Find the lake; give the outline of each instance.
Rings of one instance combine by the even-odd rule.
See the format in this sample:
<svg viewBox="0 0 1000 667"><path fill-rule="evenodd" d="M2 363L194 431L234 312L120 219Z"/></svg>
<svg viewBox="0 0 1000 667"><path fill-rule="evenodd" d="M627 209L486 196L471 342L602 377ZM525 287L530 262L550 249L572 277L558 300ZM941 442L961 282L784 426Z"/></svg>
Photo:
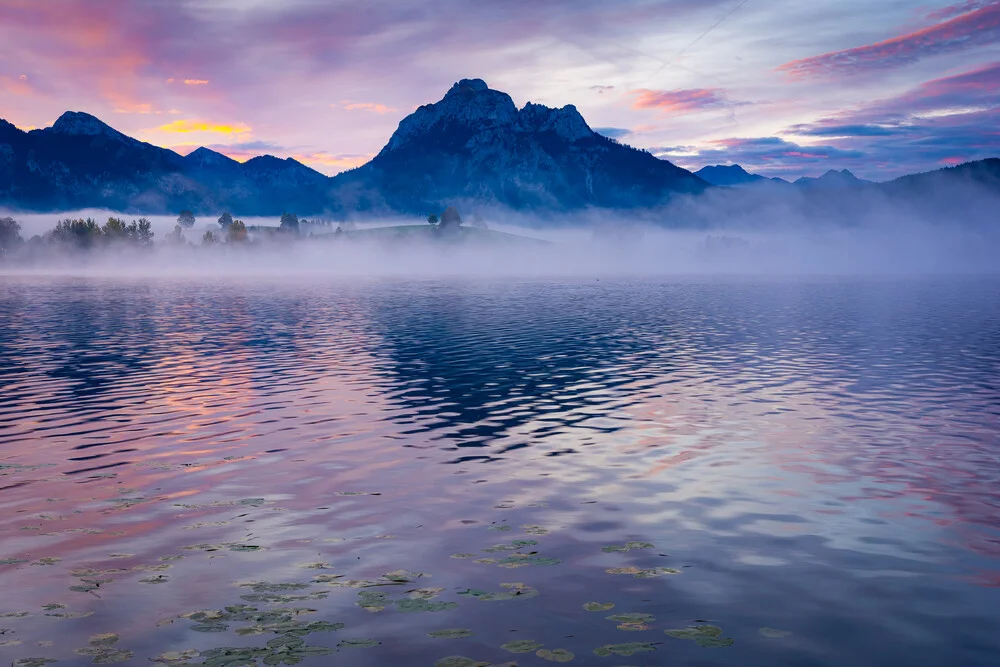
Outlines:
<svg viewBox="0 0 1000 667"><path fill-rule="evenodd" d="M1000 283L996 278L874 279L507 279L122 280L6 276L0 287L0 664L42 664L375 665L618 665L986 666L1000 663Z"/></svg>

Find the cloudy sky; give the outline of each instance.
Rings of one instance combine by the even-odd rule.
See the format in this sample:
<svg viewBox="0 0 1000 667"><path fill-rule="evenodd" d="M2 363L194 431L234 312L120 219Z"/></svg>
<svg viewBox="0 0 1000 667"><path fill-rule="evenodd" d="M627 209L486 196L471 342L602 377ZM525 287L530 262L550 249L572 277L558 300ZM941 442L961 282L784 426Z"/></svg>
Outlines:
<svg viewBox="0 0 1000 667"><path fill-rule="evenodd" d="M1000 154L1000 0L919 1L877 0L434 0L0 0L0 116L22 128L46 127L67 109L90 112L127 134L184 153L205 144L241 160L262 153L293 157L330 175L364 162L384 145L401 118L421 104L439 100L455 80L477 77L510 94L516 103L575 104L595 129L690 168L735 162L764 175L795 177L844 168L876 180Z"/></svg>

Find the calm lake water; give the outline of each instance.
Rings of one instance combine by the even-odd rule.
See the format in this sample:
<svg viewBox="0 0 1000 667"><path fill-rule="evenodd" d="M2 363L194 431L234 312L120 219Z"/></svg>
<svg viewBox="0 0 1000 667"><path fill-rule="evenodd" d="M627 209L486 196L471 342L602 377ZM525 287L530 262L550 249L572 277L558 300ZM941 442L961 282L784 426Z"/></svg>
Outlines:
<svg viewBox="0 0 1000 667"><path fill-rule="evenodd" d="M378 665L544 665L569 659L582 665L920 666L1000 664L1000 282L994 279L844 280L287 281L131 281L5 277L0 286L0 664L96 663Z"/></svg>

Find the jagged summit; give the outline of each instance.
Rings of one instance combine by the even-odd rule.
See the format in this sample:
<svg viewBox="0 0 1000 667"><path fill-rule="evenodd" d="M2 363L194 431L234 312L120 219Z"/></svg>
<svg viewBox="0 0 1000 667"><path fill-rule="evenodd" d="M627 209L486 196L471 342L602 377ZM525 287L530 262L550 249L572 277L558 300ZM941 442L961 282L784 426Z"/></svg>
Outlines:
<svg viewBox="0 0 1000 667"><path fill-rule="evenodd" d="M548 210L574 210L590 206L630 208L659 205L678 192L699 192L709 185L691 173L645 152L620 144L594 132L574 105L554 108L528 102L520 111L507 93L491 89L482 79L463 79L452 85L440 101L422 106L403 119L383 150L368 164L334 178L334 189L364 206L417 213L457 201Z"/></svg>

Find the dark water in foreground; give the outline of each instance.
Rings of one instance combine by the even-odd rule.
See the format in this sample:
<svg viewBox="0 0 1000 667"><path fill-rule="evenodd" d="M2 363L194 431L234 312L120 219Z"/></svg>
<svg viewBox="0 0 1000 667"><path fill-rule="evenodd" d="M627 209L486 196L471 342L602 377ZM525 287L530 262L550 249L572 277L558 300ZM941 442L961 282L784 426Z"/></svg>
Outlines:
<svg viewBox="0 0 1000 667"><path fill-rule="evenodd" d="M0 278L0 666L25 658L141 665L156 657L167 664L429 665L452 655L443 665L503 664L544 665L569 658L584 665L879 665L997 665L1000 654L1000 285L993 280L595 281L240 283ZM587 611L586 603L613 604L613 609Z"/></svg>

